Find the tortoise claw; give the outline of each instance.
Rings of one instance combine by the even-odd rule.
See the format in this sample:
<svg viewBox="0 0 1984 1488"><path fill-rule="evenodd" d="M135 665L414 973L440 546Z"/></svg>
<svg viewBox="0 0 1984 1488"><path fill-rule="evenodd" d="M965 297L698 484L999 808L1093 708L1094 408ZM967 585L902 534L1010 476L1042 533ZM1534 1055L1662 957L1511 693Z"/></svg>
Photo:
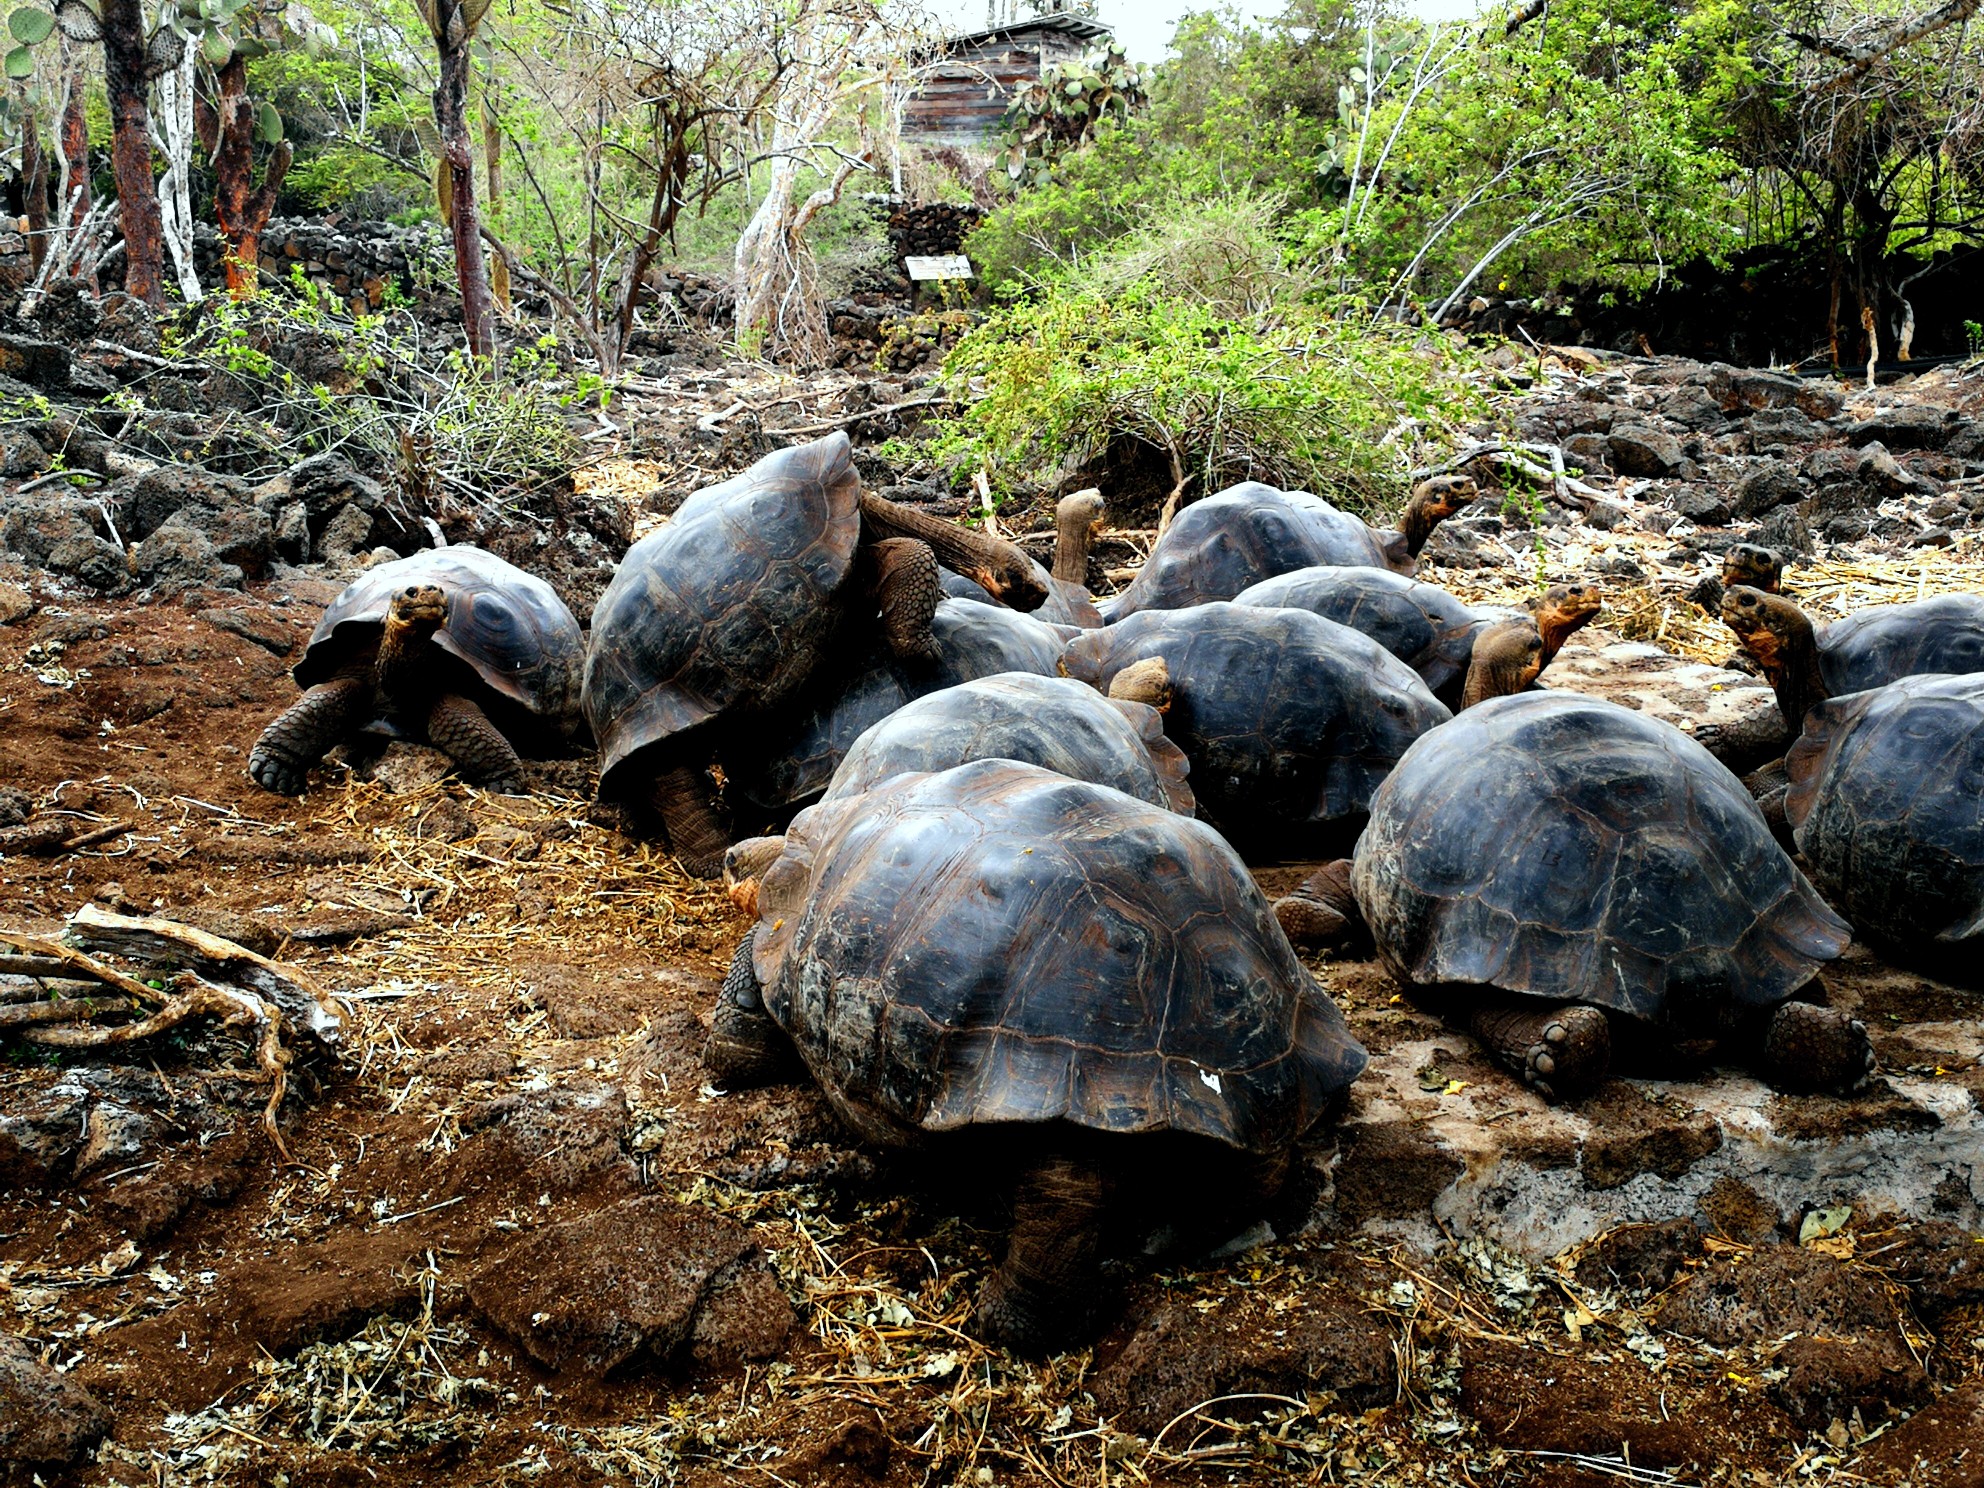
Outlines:
<svg viewBox="0 0 1984 1488"><path fill-rule="evenodd" d="M307 770L276 755L259 752L252 754L247 768L250 776L259 787L274 794L289 796L303 795L307 785Z"/></svg>
<svg viewBox="0 0 1984 1488"><path fill-rule="evenodd" d="M1762 1051L1764 1071L1772 1084L1793 1090L1812 1090L1850 1093L1868 1086L1877 1067L1877 1058L1863 1022L1838 1010L1818 1004L1793 1001L1778 1007L1766 1031Z"/></svg>
<svg viewBox="0 0 1984 1488"><path fill-rule="evenodd" d="M1541 1098L1553 1103L1576 1096L1600 1082L1610 1066L1609 1023L1601 1010L1573 1003L1556 1008L1492 1007L1475 1012L1470 1027L1491 1054Z"/></svg>

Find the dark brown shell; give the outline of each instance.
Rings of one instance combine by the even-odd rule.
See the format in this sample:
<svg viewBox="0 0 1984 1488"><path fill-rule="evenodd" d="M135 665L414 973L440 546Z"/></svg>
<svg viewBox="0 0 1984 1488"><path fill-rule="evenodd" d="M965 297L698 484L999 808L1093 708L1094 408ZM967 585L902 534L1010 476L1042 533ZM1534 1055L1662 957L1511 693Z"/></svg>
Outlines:
<svg viewBox="0 0 1984 1488"><path fill-rule="evenodd" d="M1186 506L1155 544L1129 588L1099 606L1111 623L1140 611L1182 608L1230 598L1254 584L1288 571L1321 565L1386 567L1410 576L1415 566L1399 533L1379 533L1358 518L1309 493L1282 490L1257 482L1245 482Z"/></svg>
<svg viewBox="0 0 1984 1488"><path fill-rule="evenodd" d="M1967 674L1984 672L1984 597L1970 594L1948 594L1905 603L1867 607L1824 627L1817 636L1821 669L1829 695L1838 696L1883 686L1905 676L1929 674Z"/></svg>
<svg viewBox="0 0 1984 1488"><path fill-rule="evenodd" d="M1303 828L1330 828L1348 842L1378 787L1413 741L1452 716L1408 666L1363 634L1299 609L1257 608L1219 602L1178 610L1145 612L1071 640L1060 663L1067 675L1106 691L1118 673L1140 661L1161 656L1167 664L1173 698L1164 729L1191 760L1193 788L1202 813L1236 838L1271 839L1284 851L1291 833Z"/></svg>
<svg viewBox="0 0 1984 1488"><path fill-rule="evenodd" d="M584 679L584 708L601 748L601 790L631 757L724 715L769 710L797 694L841 632L846 608L843 598L860 532L860 486L845 433L773 453L738 476L692 495L668 524L631 547L595 608Z"/></svg>
<svg viewBox="0 0 1984 1488"><path fill-rule="evenodd" d="M1036 561L1031 564L1035 580L1048 594L1046 601L1031 613L1032 617L1046 623L1082 629L1098 628L1105 622L1087 588L1054 578L1046 567ZM982 603L1004 604L975 580L948 569L941 569L941 582L947 597L970 599Z"/></svg>
<svg viewBox="0 0 1984 1488"><path fill-rule="evenodd" d="M910 702L860 735L836 769L825 800L871 791L894 776L939 771L976 760L998 758L1033 764L1191 816L1194 806L1185 754L1164 733L1162 715L1142 703L1106 699L1091 687L1069 678L1019 672L998 674L948 687Z"/></svg>
<svg viewBox="0 0 1984 1488"><path fill-rule="evenodd" d="M435 636L435 645L468 665L495 694L569 734L578 724L584 640L575 618L550 585L483 550L465 544L422 551L369 569L338 596L322 616L293 675L304 690L335 675L362 649L376 644L395 595L411 584L434 584L450 595L449 617Z"/></svg>
<svg viewBox="0 0 1984 1488"><path fill-rule="evenodd" d="M1742 1014L1786 1001L1847 946L1849 934L1771 835L1762 813L1740 782L1700 745L1672 726L1604 701L1542 691L1499 698L1473 707L1413 745L1378 794L1355 855L1352 886L1384 961L1402 981L1426 986L1485 987L1547 999L1588 1003L1691 1034L1720 1031Z"/></svg>
<svg viewBox="0 0 1984 1488"><path fill-rule="evenodd" d="M1884 687L1832 699L1812 709L1785 762L1791 784L1786 804L1799 849L1817 886L1854 924L1910 953L1932 939L1945 947L1973 942L1984 933L1984 674L1909 676Z"/></svg>
<svg viewBox="0 0 1984 1488"><path fill-rule="evenodd" d="M1320 566L1291 571L1250 587L1234 597L1234 604L1303 609L1369 636L1412 668L1436 695L1451 706L1456 703L1471 660L1474 638L1492 620L1445 591L1386 569L1360 566Z"/></svg>
<svg viewBox="0 0 1984 1488"><path fill-rule="evenodd" d="M934 663L907 662L894 656L883 641L873 642L863 665L850 676L837 667L824 671L815 686L777 719L767 719L724 752L724 767L739 796L770 813L806 803L826 789L847 751L863 733L917 697L966 681L1009 671L1053 675L1066 640L1060 630L1005 606L947 598L938 605L930 627L939 652Z"/></svg>
<svg viewBox="0 0 1984 1488"><path fill-rule="evenodd" d="M762 878L754 962L770 1010L838 1110L871 1139L893 1142L976 1124L1065 1122L1108 1132L1186 1131L1257 1154L1283 1150L1319 1119L1366 1062L1337 1010L1301 965L1248 871L1213 829L1162 808L1027 764L989 759L935 774L900 777L873 792L812 807L793 820L782 857Z"/></svg>

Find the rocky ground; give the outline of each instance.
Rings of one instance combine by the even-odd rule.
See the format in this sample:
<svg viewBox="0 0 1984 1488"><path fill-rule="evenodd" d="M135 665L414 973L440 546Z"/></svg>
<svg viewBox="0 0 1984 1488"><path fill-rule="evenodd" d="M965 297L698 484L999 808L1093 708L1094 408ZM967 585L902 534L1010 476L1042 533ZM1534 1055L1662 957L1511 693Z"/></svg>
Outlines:
<svg viewBox="0 0 1984 1488"><path fill-rule="evenodd" d="M0 1096L0 1478L57 1483L891 1483L1325 1482L1984 1485L1984 1052L1978 997L1855 951L1826 978L1833 998L1868 1021L1883 1063L1875 1090L1851 1101L1780 1098L1737 1071L1638 1067L1574 1110L1545 1110L1356 958L1316 963L1375 1063L1282 1202L1211 1258L1165 1250L1121 1266L1097 1347L1035 1365L983 1350L960 1330L1001 1228L998 1183L874 1156L851 1143L809 1091L717 1092L699 1065L704 1018L742 922L724 899L593 817L585 757L535 766L536 796L497 799L458 784L415 748L335 768L300 802L259 793L241 768L323 603L368 559L427 540L392 473L333 459L272 471L211 425L219 385L186 387L187 418L104 429L104 391L162 380L142 317L117 307L83 339L43 324L0 338L0 472L0 828L48 828L0 861L0 925L52 935L82 905L183 920L298 965L345 1000L338 1046L300 1051L273 1145L249 1042L192 1028L128 1054L54 1059L8 1044ZM1739 766L1771 753L1776 709L1710 618L1719 550L1759 536L1799 555L1789 586L1821 613L1977 584L1971 524L1984 503L1984 376L1948 370L1869 391L1770 373L1572 353L1500 357L1509 415L1470 464L1489 494L1440 531L1426 577L1489 598L1575 573L1601 576L1610 607L1546 678L1663 712ZM832 423L872 438L914 418L920 373L779 380L692 349L655 358L606 417L572 416L603 457L508 528L471 510L447 516L448 535L494 537L564 586L582 616L621 545L696 487ZM1097 586L1134 565L1151 534L1123 525L1098 552ZM56 457L98 479L42 483ZM1272 889L1304 867L1262 865Z"/></svg>

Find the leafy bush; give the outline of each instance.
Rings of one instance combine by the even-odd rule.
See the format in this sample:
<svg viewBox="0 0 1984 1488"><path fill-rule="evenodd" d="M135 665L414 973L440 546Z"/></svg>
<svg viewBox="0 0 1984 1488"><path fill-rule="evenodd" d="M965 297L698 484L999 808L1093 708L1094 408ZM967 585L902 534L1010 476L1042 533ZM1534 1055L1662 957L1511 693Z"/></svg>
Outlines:
<svg viewBox="0 0 1984 1488"><path fill-rule="evenodd" d="M1001 309L964 337L945 362L945 381L968 402L963 412L937 425L922 452L955 479L983 468L998 500L1041 474L1073 475L1127 437L1164 453L1199 496L1246 478L1315 491L1355 510L1374 511L1396 502L1414 454L1412 441L1478 411L1478 401L1444 343L1435 351L1408 327L1333 316L1322 308L1284 306L1275 314L1237 320L1215 304L1166 294L1142 278L1113 296L1066 284Z"/></svg>
<svg viewBox="0 0 1984 1488"><path fill-rule="evenodd" d="M1280 197L1235 197L1200 203L1175 203L1156 209L1147 225L1133 231L1066 273L1068 286L1106 300L1118 299L1140 283L1157 295L1208 307L1234 319L1263 312L1279 303L1295 301L1310 286L1311 276L1291 266L1289 249L1276 229L1285 204Z"/></svg>

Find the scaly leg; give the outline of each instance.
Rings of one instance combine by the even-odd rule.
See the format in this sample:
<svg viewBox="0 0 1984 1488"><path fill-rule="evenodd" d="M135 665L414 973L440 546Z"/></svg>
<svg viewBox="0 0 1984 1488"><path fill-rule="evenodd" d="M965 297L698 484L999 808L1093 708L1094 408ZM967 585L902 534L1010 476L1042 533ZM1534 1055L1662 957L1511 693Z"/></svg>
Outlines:
<svg viewBox="0 0 1984 1488"><path fill-rule="evenodd" d="M659 817L671 851L691 876L708 879L720 877L731 838L715 804L708 773L695 765L679 764L658 772L648 794L648 806Z"/></svg>
<svg viewBox="0 0 1984 1488"><path fill-rule="evenodd" d="M1761 1071L1772 1085L1787 1090L1847 1093L1868 1084L1876 1065L1876 1057L1863 1023L1834 1008L1794 1000L1779 1006L1765 1028L1759 1052Z"/></svg>
<svg viewBox="0 0 1984 1488"><path fill-rule="evenodd" d="M443 695L433 706L425 725L429 744L453 758L461 774L501 794L523 794L521 762L513 746L473 700L456 694Z"/></svg>
<svg viewBox="0 0 1984 1488"><path fill-rule="evenodd" d="M1491 1003L1471 1013L1468 1028L1493 1056L1543 1098L1551 1102L1577 1097L1600 1083L1608 1073L1610 1060L1609 1023L1602 1011L1579 1003L1545 1007L1527 1001Z"/></svg>
<svg viewBox="0 0 1984 1488"><path fill-rule="evenodd" d="M369 680L357 675L345 674L315 686L266 728L251 751L247 771L259 786L273 793L292 796L304 793L308 771L326 752L362 724L373 699Z"/></svg>
<svg viewBox="0 0 1984 1488"><path fill-rule="evenodd" d="M1014 1220L1004 1261L982 1284L975 1320L976 1331L988 1341L1022 1353L1041 1353L1082 1334L1090 1322L1100 1284L1101 1225L1108 1192L1103 1174L1092 1164L1058 1154L1041 1160L1021 1179L1016 1195Z"/></svg>
<svg viewBox="0 0 1984 1488"><path fill-rule="evenodd" d="M1276 918L1292 944L1309 947L1335 947L1368 938L1368 932L1350 886L1351 860L1341 859L1324 865L1292 892L1272 905Z"/></svg>
<svg viewBox="0 0 1984 1488"><path fill-rule="evenodd" d="M753 926L737 949L714 1010L704 1062L722 1086L733 1089L777 1083L795 1078L804 1071L793 1045L766 1010L752 960L757 932Z"/></svg>
<svg viewBox="0 0 1984 1488"><path fill-rule="evenodd" d="M941 652L931 630L932 619L943 594L936 555L926 542L908 538L888 538L873 543L867 556L873 568L875 593L879 604L884 636L897 658L931 664L941 659Z"/></svg>

